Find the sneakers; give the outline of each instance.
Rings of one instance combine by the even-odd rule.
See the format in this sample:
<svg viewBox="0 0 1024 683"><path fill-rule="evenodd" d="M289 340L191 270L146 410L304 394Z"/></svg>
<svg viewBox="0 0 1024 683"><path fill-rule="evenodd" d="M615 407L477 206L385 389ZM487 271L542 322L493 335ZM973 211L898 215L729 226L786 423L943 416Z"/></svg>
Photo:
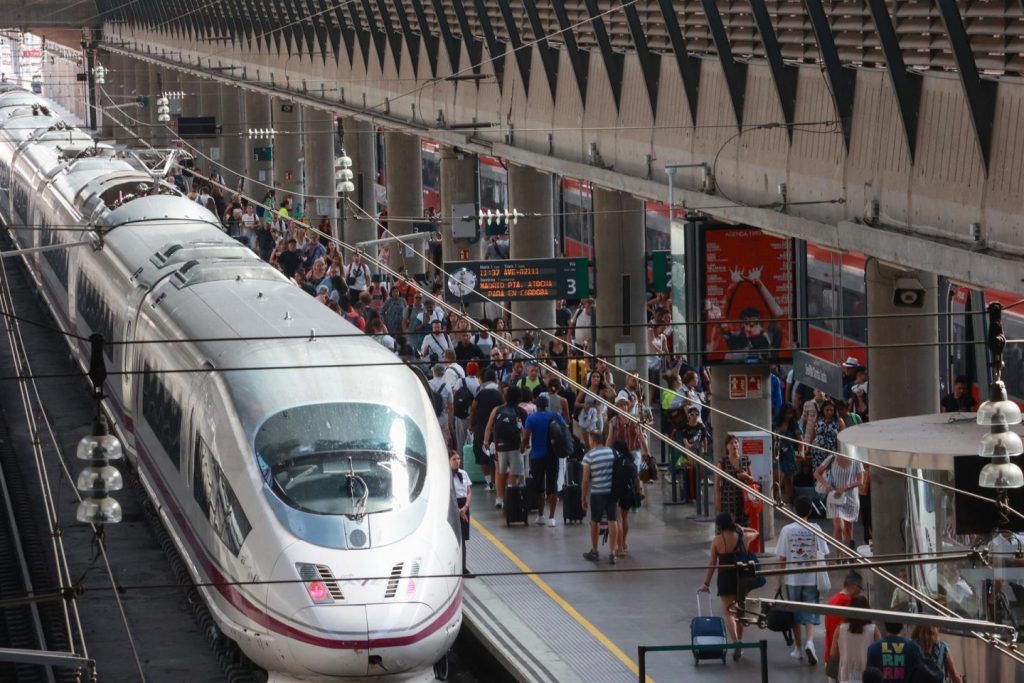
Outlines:
<svg viewBox="0 0 1024 683"><path fill-rule="evenodd" d="M611 553L609 556L609 564L612 565L616 565L617 563L617 559L615 554Z"/></svg>
<svg viewBox="0 0 1024 683"><path fill-rule="evenodd" d="M537 525L544 525L545 523L545 517L542 515L538 515L535 520Z"/></svg>
<svg viewBox="0 0 1024 683"><path fill-rule="evenodd" d="M495 503L495 509L498 510L502 510L503 508L503 500L501 499L497 499Z"/></svg>
<svg viewBox="0 0 1024 683"><path fill-rule="evenodd" d="M789 654L790 657L799 661L803 659L803 653L798 646L794 646L794 647Z"/></svg>
<svg viewBox="0 0 1024 683"><path fill-rule="evenodd" d="M548 527L553 528L557 526L556 520L554 517L550 517L549 519L548 517Z"/></svg>
<svg viewBox="0 0 1024 683"><path fill-rule="evenodd" d="M809 641L805 644L804 651L806 655L808 663L812 666L816 665L818 661L813 641Z"/></svg>
<svg viewBox="0 0 1024 683"><path fill-rule="evenodd" d="M590 551L583 553L583 558L589 561L594 562L599 561L599 555L595 550L590 550Z"/></svg>

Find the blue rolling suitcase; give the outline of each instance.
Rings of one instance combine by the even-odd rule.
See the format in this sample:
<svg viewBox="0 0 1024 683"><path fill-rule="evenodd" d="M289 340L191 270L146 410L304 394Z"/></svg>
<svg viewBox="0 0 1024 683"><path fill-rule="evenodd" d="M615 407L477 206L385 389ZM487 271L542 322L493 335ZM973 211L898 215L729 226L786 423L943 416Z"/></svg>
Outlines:
<svg viewBox="0 0 1024 683"><path fill-rule="evenodd" d="M711 615L711 601L709 592L709 616L703 616L701 608L701 591L698 591L697 596L698 616L690 620L691 645L719 646L728 644L724 618ZM726 650L715 647L708 647L693 650L696 666L701 660L714 659L721 659L722 663L726 663Z"/></svg>
<svg viewBox="0 0 1024 683"><path fill-rule="evenodd" d="M525 486L521 484L515 485L507 485L506 490L504 503L504 507L506 518L506 525L519 524L529 525L528 513L527 490Z"/></svg>

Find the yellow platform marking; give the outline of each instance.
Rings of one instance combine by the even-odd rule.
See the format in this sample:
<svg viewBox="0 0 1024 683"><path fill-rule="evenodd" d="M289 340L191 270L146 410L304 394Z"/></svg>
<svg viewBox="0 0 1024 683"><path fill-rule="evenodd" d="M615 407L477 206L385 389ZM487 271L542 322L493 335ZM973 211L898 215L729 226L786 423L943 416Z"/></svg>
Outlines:
<svg viewBox="0 0 1024 683"><path fill-rule="evenodd" d="M596 627L563 598L548 584L540 577L533 573L532 569L475 518L471 518L471 524L521 571L547 595L628 668L636 676L640 675L637 663L617 646ZM647 683L654 683L650 676L646 676Z"/></svg>

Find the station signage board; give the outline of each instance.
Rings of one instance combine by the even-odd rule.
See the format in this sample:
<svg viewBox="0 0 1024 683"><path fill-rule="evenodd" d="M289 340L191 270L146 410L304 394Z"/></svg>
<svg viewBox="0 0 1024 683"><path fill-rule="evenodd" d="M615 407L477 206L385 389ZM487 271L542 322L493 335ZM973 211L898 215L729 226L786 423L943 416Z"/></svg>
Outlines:
<svg viewBox="0 0 1024 683"><path fill-rule="evenodd" d="M793 330L794 253L792 240L774 237L752 227L710 226L704 229L702 244L704 321L704 336L708 362L759 363L787 359L792 356Z"/></svg>
<svg viewBox="0 0 1024 683"><path fill-rule="evenodd" d="M543 259L517 259L486 261L461 261L445 262L444 267L446 274L445 299L453 303L471 303L485 301L484 297L498 301L513 300L555 300L561 298L574 299L589 296L588 258L548 258Z"/></svg>
<svg viewBox="0 0 1024 683"><path fill-rule="evenodd" d="M817 389L832 397L843 397L843 375L841 366L822 359L810 353L797 350L793 356L793 365L794 379L801 384Z"/></svg>

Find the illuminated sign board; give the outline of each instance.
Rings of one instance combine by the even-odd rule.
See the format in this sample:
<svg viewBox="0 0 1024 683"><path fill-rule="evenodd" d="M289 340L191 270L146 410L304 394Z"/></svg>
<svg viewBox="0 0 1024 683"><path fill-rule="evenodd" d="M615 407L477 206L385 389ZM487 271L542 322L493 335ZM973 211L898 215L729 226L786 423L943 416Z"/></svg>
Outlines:
<svg viewBox="0 0 1024 683"><path fill-rule="evenodd" d="M521 259L478 261L463 261L445 262L444 267L446 274L445 300L455 303L470 303L484 301L484 297L498 301L513 300L533 300L578 299L590 296L589 287L588 258L549 258L545 259Z"/></svg>

